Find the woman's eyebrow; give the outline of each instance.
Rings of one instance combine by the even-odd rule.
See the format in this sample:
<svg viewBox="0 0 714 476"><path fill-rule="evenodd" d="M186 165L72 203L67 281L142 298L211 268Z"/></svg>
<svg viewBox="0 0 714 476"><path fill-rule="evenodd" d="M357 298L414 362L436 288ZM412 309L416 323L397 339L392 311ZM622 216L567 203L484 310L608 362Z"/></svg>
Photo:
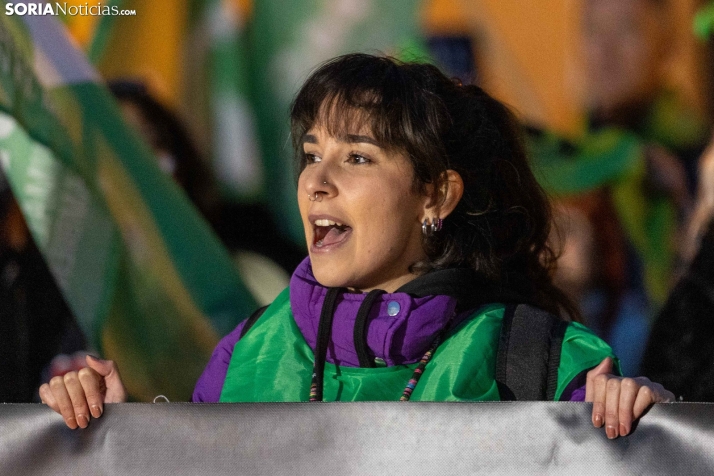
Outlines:
<svg viewBox="0 0 714 476"><path fill-rule="evenodd" d="M363 135L347 134L340 139L340 141L348 143L366 143L381 147L379 143L376 140L369 136ZM318 144L318 140L316 135L310 134L305 134L302 139L303 144Z"/></svg>
<svg viewBox="0 0 714 476"><path fill-rule="evenodd" d="M380 148L380 144L376 140L371 137L363 135L346 134L343 140L348 143L366 143L374 145Z"/></svg>

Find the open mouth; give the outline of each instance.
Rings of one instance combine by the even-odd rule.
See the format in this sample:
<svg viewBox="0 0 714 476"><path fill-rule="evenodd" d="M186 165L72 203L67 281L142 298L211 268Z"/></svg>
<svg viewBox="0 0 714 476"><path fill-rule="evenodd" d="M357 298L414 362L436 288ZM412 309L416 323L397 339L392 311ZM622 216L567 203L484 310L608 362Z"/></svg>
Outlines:
<svg viewBox="0 0 714 476"><path fill-rule="evenodd" d="M327 219L317 219L313 224L314 229L313 240L314 247L318 249L341 243L348 237L352 229L350 226Z"/></svg>

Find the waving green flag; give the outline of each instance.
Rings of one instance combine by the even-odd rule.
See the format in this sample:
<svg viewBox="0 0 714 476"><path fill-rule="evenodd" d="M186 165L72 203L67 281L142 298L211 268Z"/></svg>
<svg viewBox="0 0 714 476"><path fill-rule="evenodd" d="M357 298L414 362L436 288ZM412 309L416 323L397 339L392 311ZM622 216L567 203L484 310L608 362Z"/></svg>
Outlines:
<svg viewBox="0 0 714 476"><path fill-rule="evenodd" d="M118 362L131 396L147 400L160 393L174 399L188 399L194 384L220 335L229 331L256 306L232 265L230 258L179 188L159 170L149 149L124 124L114 102L82 55L71 46L60 23L50 16L0 16L0 160L34 238L72 310L92 343L103 355Z"/></svg>
<svg viewBox="0 0 714 476"><path fill-rule="evenodd" d="M212 0L191 0L185 45L185 77L190 94L186 94L184 99L194 124L210 141L206 146L210 151L212 165L223 195L234 201L254 201L262 193L264 172L255 127L255 119L250 97L249 79L251 72L246 35L246 20L236 1Z"/></svg>
<svg viewBox="0 0 714 476"><path fill-rule="evenodd" d="M92 64L98 64L101 60L106 51L106 48L116 17L115 15L105 15L100 17L95 28L90 42L87 46L87 55ZM123 0L104 0L104 7L122 8Z"/></svg>

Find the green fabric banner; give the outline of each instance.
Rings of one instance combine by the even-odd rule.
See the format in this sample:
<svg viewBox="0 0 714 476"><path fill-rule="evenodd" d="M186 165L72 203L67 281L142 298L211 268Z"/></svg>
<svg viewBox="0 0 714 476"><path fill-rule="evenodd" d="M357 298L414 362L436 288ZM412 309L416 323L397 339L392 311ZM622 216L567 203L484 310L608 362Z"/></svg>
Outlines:
<svg viewBox="0 0 714 476"><path fill-rule="evenodd" d="M218 339L254 310L255 302L234 269L229 256L181 190L159 170L152 153L123 122L116 105L82 55L71 46L59 22L48 16L5 16L0 16L0 156L2 165L34 237L75 316L93 344L105 357L117 360L129 391L135 398L148 399L162 393L173 399L188 399L195 382Z"/></svg>

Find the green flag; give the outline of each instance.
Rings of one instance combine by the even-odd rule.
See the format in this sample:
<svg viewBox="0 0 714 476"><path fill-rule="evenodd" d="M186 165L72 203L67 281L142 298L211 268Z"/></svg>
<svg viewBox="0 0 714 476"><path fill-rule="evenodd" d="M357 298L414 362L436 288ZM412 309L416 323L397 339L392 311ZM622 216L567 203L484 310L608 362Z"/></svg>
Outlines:
<svg viewBox="0 0 714 476"><path fill-rule="evenodd" d="M32 233L70 307L94 346L104 355L117 361L131 395L142 400L163 393L173 399L188 399L193 386L218 339L252 311L256 304L233 267L229 256L179 188L160 171L150 151L123 122L113 100L82 55L71 46L59 22L49 16L0 16L0 156L2 165Z"/></svg>
<svg viewBox="0 0 714 476"><path fill-rule="evenodd" d="M195 0L191 4L186 42L185 66L186 76L186 109L192 111L191 119L195 128L210 138L206 146L210 152L212 165L223 195L230 199L238 201L249 201L257 199L262 191L264 171L257 139L254 113L250 102L249 85L250 67L245 39L245 21L235 1L213 0Z"/></svg>
<svg viewBox="0 0 714 476"><path fill-rule="evenodd" d="M88 45L87 50L88 57L92 64L99 64L105 54L107 46L117 15L102 15L99 19L93 33L91 41ZM123 2L122 0L104 0L104 6L113 9L121 9Z"/></svg>

